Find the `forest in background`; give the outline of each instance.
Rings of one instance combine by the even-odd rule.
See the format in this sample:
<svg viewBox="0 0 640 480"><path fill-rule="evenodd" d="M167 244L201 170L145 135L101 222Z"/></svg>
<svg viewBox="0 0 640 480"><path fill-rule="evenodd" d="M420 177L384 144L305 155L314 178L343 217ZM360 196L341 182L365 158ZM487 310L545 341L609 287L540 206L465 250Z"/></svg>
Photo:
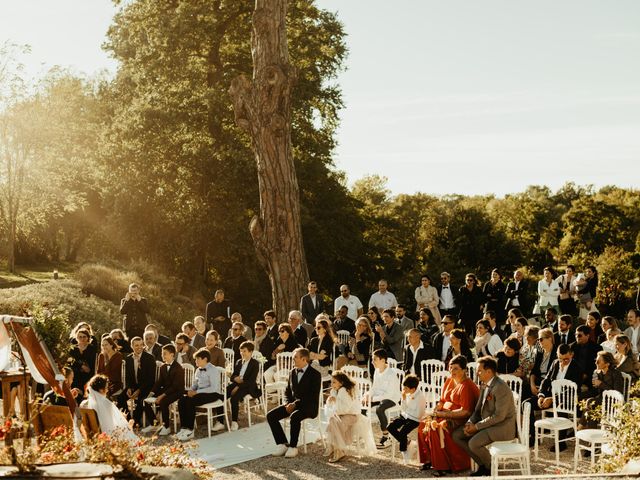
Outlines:
<svg viewBox="0 0 640 480"><path fill-rule="evenodd" d="M241 73L251 75L250 20L252 5L245 2L160 2L141 0L128 3L114 18L105 47L120 63L115 76L83 77L57 67L33 84L25 79L18 60L23 48L7 43L0 47L0 253L7 266L66 262L145 263L178 281L177 292L186 299L211 298L214 288L224 287L235 308L251 316L263 311L272 303L269 283L255 253L247 225L259 207L255 160L247 136L235 126L229 91L231 80ZM536 281L544 266L576 265L579 271L591 263L601 271L599 303L622 309L628 306L637 282L640 263L640 191L612 186L599 189L568 183L556 192L540 185L500 198L493 196L390 195L384 178L374 175L357 180L349 189L344 173L336 170L332 158L342 99L336 76L345 66L347 51L343 26L334 14L317 8L311 1L290 1L288 24L291 61L299 72L294 92L292 138L300 191L304 241L310 275L326 296L337 297L340 284L347 282L364 303L375 289L379 278L385 277L401 302L410 303L421 274L449 271L458 285L466 272L474 272L484 281L496 266L508 276L515 267L523 267ZM424 186L438 180L424 175Z"/></svg>

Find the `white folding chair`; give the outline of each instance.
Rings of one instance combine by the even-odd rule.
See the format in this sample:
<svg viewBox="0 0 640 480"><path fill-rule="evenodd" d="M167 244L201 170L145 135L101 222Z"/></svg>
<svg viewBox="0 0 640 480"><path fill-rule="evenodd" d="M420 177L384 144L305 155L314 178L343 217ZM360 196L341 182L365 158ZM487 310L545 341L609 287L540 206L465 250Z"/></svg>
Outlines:
<svg viewBox="0 0 640 480"><path fill-rule="evenodd" d="M395 359L391 358L387 358L387 364L389 368L393 368L397 369L398 367L398 361Z"/></svg>
<svg viewBox="0 0 640 480"><path fill-rule="evenodd" d="M468 362L467 365L467 373L469 377L472 381L478 385L480 383L477 376L477 366L478 366L477 362Z"/></svg>
<svg viewBox="0 0 640 480"><path fill-rule="evenodd" d="M445 382L450 376L450 372L445 370L441 371L435 372L432 375L431 389L434 394L436 399L440 398L442 394L442 390Z"/></svg>
<svg viewBox="0 0 640 480"><path fill-rule="evenodd" d="M223 351L225 359L225 364L226 368L229 373L232 373L235 363L235 353L233 349L227 348L223 348Z"/></svg>
<svg viewBox="0 0 640 480"><path fill-rule="evenodd" d="M574 455L574 473L577 469L578 461L582 459L582 450L589 451L592 470L595 465L596 449L600 446L609 441L611 434L611 429L625 400L623 394L614 390L604 390L602 397L602 411L601 428L597 429L584 429L576 432L576 443Z"/></svg>
<svg viewBox="0 0 640 480"><path fill-rule="evenodd" d="M337 335L340 344L343 345L348 348L349 346L350 333L346 330L340 330L336 332L336 337Z"/></svg>
<svg viewBox="0 0 640 480"><path fill-rule="evenodd" d="M519 435L519 442L494 442L489 447L489 452L491 456L491 477L497 478L499 471L513 472L518 471L524 476L528 478L531 474L530 463L530 448L528 444L529 439L530 417L530 410L531 406L529 403L525 403L523 412L521 416L522 422L518 425ZM500 463L507 464L507 462L516 460L519 468L515 469L500 468Z"/></svg>
<svg viewBox="0 0 640 480"><path fill-rule="evenodd" d="M535 442L534 451L535 459L538 460L538 450L540 441L544 438L554 438L555 446L556 463L560 466L559 453L559 441L568 442L576 437L570 437L560 440L559 433L562 430L567 430L572 429L577 432L577 385L573 382L569 380L553 380L552 385L553 409L553 417L548 417L535 421L534 425L535 429ZM544 432L549 430L549 434Z"/></svg>
<svg viewBox="0 0 640 480"><path fill-rule="evenodd" d="M158 380L160 375L160 371L164 363L160 361L156 361L155 379L156 381Z"/></svg>
<svg viewBox="0 0 640 480"><path fill-rule="evenodd" d="M358 366L352 365L346 365L342 367L341 371L347 375L350 378L355 381L355 380L364 379L366 374L367 374L366 370Z"/></svg>
<svg viewBox="0 0 640 480"><path fill-rule="evenodd" d="M511 374L500 374L499 377L508 385L512 392L517 393L519 398L522 398L522 386L523 382L521 378Z"/></svg>
<svg viewBox="0 0 640 480"><path fill-rule="evenodd" d="M323 431L322 424L322 420L321 416L323 405L323 393L321 388L319 393L318 412L316 418L306 418L302 421L301 426L302 442L303 440L305 455L307 452L306 431L308 422L315 422L323 447L326 447Z"/></svg>
<svg viewBox="0 0 640 480"><path fill-rule="evenodd" d="M117 391L113 393L111 397L115 399L116 398L121 395L125 388L126 382L126 364L124 360L122 361L121 372L121 376L122 388Z"/></svg>
<svg viewBox="0 0 640 480"><path fill-rule="evenodd" d="M264 400L264 380L263 371L265 360L261 353L255 350L252 354L252 358L258 361L259 369L256 381L261 393L259 397L254 399L250 394L245 395L244 400L244 404L249 427L252 425L251 412L252 409L263 410L265 416L267 412L266 402Z"/></svg>
<svg viewBox="0 0 640 480"><path fill-rule="evenodd" d="M432 376L436 371L437 372L445 371L445 364L441 361L436 359L422 360L420 365L421 371L421 375L422 381L428 385L433 385Z"/></svg>
<svg viewBox="0 0 640 480"><path fill-rule="evenodd" d="M630 390L632 377L630 376L632 375L622 372L621 373L624 381L623 385L624 385L623 391L624 401L627 402L629 401Z"/></svg>
<svg viewBox="0 0 640 480"><path fill-rule="evenodd" d="M274 378L274 382L266 383L263 395L265 395L265 402L272 397L276 397L278 404L281 404L287 386L290 373L294 367L293 358L293 352L282 352L276 355L276 369Z"/></svg>
<svg viewBox="0 0 640 480"><path fill-rule="evenodd" d="M211 437L213 422L216 418L223 417L228 431L230 430L230 427L228 411L227 392L226 387L229 381L227 371L225 368L214 366L219 375L219 380L222 392L223 399L201 405L196 408L196 421L198 416L207 416L207 423L208 437ZM214 413L215 410L220 408L224 411L221 413ZM194 420L194 431L197 424Z"/></svg>
<svg viewBox="0 0 640 480"><path fill-rule="evenodd" d="M353 381L356 385L356 393L358 401L362 404L362 409L365 410L367 417L371 418L371 398L369 394L371 387L372 383L369 379L363 378L357 378Z"/></svg>
<svg viewBox="0 0 640 480"><path fill-rule="evenodd" d="M185 390L189 390L193 384L193 380L195 369L193 365L186 363L182 365L184 372L184 386ZM176 401L171 404L170 409L170 416L173 416L174 424L174 431L177 432L177 422L179 415L177 406L179 401Z"/></svg>

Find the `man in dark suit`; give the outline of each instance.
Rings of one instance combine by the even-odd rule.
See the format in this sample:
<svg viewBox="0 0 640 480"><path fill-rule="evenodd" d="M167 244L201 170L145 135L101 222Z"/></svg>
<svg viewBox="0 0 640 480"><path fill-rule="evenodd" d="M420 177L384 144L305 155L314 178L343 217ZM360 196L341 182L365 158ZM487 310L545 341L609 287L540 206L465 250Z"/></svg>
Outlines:
<svg viewBox="0 0 640 480"><path fill-rule="evenodd" d="M571 315L561 315L558 321L558 329L556 333L554 333L554 344L556 345L565 344L569 345L575 342L575 335L572 329L572 324L573 320Z"/></svg>
<svg viewBox="0 0 640 480"><path fill-rule="evenodd" d="M336 317L333 326L335 331L346 330L352 335L354 334L355 330L355 321L347 316L348 308L345 304L336 313Z"/></svg>
<svg viewBox="0 0 640 480"><path fill-rule="evenodd" d="M586 325L581 325L577 327L575 335L575 341L570 345L573 352L575 362L579 365L581 372L581 381L577 382L579 387L586 384L588 391L585 397L591 396L589 392L592 391L592 376L596 367L595 362L597 353L602 350L601 346L589 340L590 328Z"/></svg>
<svg viewBox="0 0 640 480"><path fill-rule="evenodd" d="M437 287L438 295L440 301L438 306L442 317L446 315L456 315L458 310L457 303L457 297L459 288L450 284L450 274L447 272L442 272L440 276L441 284Z"/></svg>
<svg viewBox="0 0 640 480"><path fill-rule="evenodd" d="M146 325L145 330L145 331L150 330L154 331L154 332L156 336L156 342L161 346L163 346L172 343L172 339L171 339L167 336L160 334L160 333L156 325L151 323Z"/></svg>
<svg viewBox="0 0 640 480"><path fill-rule="evenodd" d="M526 317L530 312L530 303L528 293L528 288L529 284L520 270L516 270L514 273L514 280L508 283L505 292L507 299L504 309L508 310L512 308L518 308Z"/></svg>
<svg viewBox="0 0 640 480"><path fill-rule="evenodd" d="M552 383L554 380L563 379L572 381L579 385L581 374L579 365L573 360L574 355L569 345L563 344L558 346L557 350L557 359L554 360L547 374L543 380L540 386L538 395L526 400L531 404L530 417L530 436L529 440L530 446L533 446L535 429L533 427L535 419L534 414L536 410L545 410L551 408L553 403L552 390ZM566 438L568 432L564 430L560 432L560 439ZM567 449L566 443L560 443L560 451Z"/></svg>
<svg viewBox="0 0 640 480"><path fill-rule="evenodd" d="M176 352L175 346L171 345L166 345L162 347L162 357L165 364L160 369L160 374L158 379L153 386L147 398L152 399L155 404L160 410L162 418L162 427L157 434L163 436L169 435L171 431L170 424L169 406L183 395L185 387L184 370L175 360ZM145 402L145 413L148 420L155 418L153 410L150 403ZM149 433L158 429L155 425L150 425L141 430L144 433Z"/></svg>
<svg viewBox="0 0 640 480"><path fill-rule="evenodd" d="M182 326L182 332L188 336L190 340L190 344L197 350L206 346L206 342L205 337L200 334L197 330L193 322L185 322ZM226 338L227 332L219 338Z"/></svg>
<svg viewBox="0 0 640 480"><path fill-rule="evenodd" d="M156 360L152 355L144 351L144 344L142 338L138 337L131 338L131 345L133 352L125 358L125 388L123 393L119 396L118 407L125 411L129 411L127 407L127 401L131 399L135 402L135 407L131 416L137 425L142 425L143 399L147 397L152 388L155 378Z"/></svg>
<svg viewBox="0 0 640 480"><path fill-rule="evenodd" d="M432 359L436 358L433 348L428 344L425 345L421 340L421 335L419 330L415 329L410 329L407 334L408 342L404 355L404 368L405 374L414 374L422 381L427 381L422 378L422 373L421 362L424 360Z"/></svg>
<svg viewBox="0 0 640 480"><path fill-rule="evenodd" d="M432 344L434 350L435 358L443 361L445 360L450 346L451 346L450 339L450 332L454 329L456 321L455 317L452 315L445 315L442 320L442 331L435 334L432 338L431 344Z"/></svg>
<svg viewBox="0 0 640 480"><path fill-rule="evenodd" d="M292 328L295 339L298 344L303 347L306 347L309 337L308 333L306 329L303 324L303 317L301 311L294 310L289 313L288 322Z"/></svg>
<svg viewBox="0 0 640 480"><path fill-rule="evenodd" d="M189 364L195 367L195 354L197 350L190 344L190 340L188 336L183 333L179 333L176 337L175 341L176 351L176 360L180 365Z"/></svg>
<svg viewBox="0 0 640 480"><path fill-rule="evenodd" d="M554 333L559 331L559 323L556 311L552 308L548 308L544 314L545 320L545 324L543 328L550 328Z"/></svg>
<svg viewBox="0 0 640 480"><path fill-rule="evenodd" d="M492 443L498 441L510 441L516 438L516 411L512 392L508 385L497 375L497 361L492 357L485 356L478 360L477 376L483 383L475 410L465 425L460 427L454 431L452 437L456 444L466 451L469 456L473 458L480 468L470 476L490 476L491 457L487 447Z"/></svg>
<svg viewBox="0 0 640 480"><path fill-rule="evenodd" d="M156 342L156 336L155 332L151 330L148 330L144 332L143 340L144 344L143 348L146 352L150 354L154 357L156 361L162 361L162 346Z"/></svg>
<svg viewBox="0 0 640 480"><path fill-rule="evenodd" d="M205 312L206 323L211 324L213 329L215 329L219 334L220 338L226 338L231 325L230 317L231 315L231 309L229 301L225 299L225 292L221 289L217 289L214 295L214 300L207 304Z"/></svg>
<svg viewBox="0 0 640 480"><path fill-rule="evenodd" d="M301 297L300 304L300 310L305 322L313 326L317 315L324 312L325 308L324 300L321 295L317 293L317 285L315 281L311 281L308 285L308 294Z"/></svg>
<svg viewBox="0 0 640 480"><path fill-rule="evenodd" d="M295 367L291 372L285 394L286 404L271 410L267 415L267 420L277 446L274 456L284 456L288 458L295 457L298 453L297 444L302 421L307 418L314 418L318 415L319 405L319 398L321 387L321 373L309 365L310 357L309 351L303 348L299 348L294 351L293 359ZM290 417L290 441L288 441L279 420Z"/></svg>
<svg viewBox="0 0 640 480"><path fill-rule="evenodd" d="M256 382L259 371L259 365L257 360L251 357L254 350L254 344L250 341L245 341L240 345L239 352L240 359L236 361L229 385L227 387L227 396L230 400L232 421L230 429L234 431L238 429L237 423L239 411L239 405L246 395L250 395L254 398L260 397L262 393Z"/></svg>
<svg viewBox="0 0 640 480"><path fill-rule="evenodd" d="M234 358L239 360L240 356L240 345L244 343L247 339L242 335L244 328L243 324L239 322L235 322L232 326L231 332L231 336L227 337L224 342L223 347L224 348L232 349L234 352Z"/></svg>

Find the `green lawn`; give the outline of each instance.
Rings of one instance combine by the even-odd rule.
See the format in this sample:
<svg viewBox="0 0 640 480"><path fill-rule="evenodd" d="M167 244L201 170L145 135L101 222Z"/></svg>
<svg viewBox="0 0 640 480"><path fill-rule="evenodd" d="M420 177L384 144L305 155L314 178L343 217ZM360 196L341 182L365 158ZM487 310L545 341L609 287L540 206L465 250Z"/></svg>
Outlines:
<svg viewBox="0 0 640 480"><path fill-rule="evenodd" d="M38 283L47 281L53 279L53 272L54 268L58 270L58 278L63 279L70 275L76 266L73 264L62 264L58 266L48 265L40 265L18 266L15 273L10 273L3 264L0 270L0 288L14 288L33 283Z"/></svg>

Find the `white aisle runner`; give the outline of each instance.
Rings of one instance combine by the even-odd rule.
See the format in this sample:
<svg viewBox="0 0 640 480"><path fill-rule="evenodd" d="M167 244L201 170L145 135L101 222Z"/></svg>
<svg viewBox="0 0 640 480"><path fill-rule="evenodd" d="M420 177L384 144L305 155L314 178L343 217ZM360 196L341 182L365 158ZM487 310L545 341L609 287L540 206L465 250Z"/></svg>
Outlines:
<svg viewBox="0 0 640 480"><path fill-rule="evenodd" d="M233 432L227 432L214 435L210 438L204 438L196 441L199 447L196 455L218 469L271 455L276 446L270 428L265 420L248 428L243 428ZM307 422L306 441L311 444L319 438L316 421ZM301 431L299 447L303 448ZM285 432L289 438L288 427Z"/></svg>

